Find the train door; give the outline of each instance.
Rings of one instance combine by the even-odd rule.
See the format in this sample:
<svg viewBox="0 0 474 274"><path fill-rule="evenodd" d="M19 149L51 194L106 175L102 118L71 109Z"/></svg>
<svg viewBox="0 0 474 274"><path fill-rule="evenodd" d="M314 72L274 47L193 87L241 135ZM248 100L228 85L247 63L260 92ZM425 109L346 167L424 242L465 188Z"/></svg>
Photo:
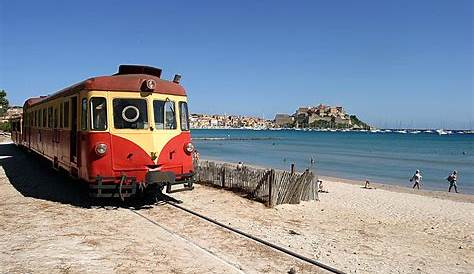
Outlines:
<svg viewBox="0 0 474 274"><path fill-rule="evenodd" d="M78 101L78 97L72 97L70 101L71 105L71 121L70 142L70 162L76 163L77 165L77 151L78 146L77 137L77 113Z"/></svg>

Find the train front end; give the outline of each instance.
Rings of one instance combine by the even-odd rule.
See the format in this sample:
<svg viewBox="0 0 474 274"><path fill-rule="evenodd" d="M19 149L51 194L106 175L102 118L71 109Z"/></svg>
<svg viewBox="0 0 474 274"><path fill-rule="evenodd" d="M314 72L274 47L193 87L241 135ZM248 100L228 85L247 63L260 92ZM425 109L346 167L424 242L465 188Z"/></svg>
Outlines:
<svg viewBox="0 0 474 274"><path fill-rule="evenodd" d="M116 81L116 90L91 90L85 94L82 103L89 106L84 108L90 113L89 130L86 134L87 150L83 155L87 160L83 161L87 166L86 170L90 185L91 195L97 197L119 197L123 199L138 194L149 192L155 193L164 189L169 193L173 185L181 185L186 189L192 189L194 176L193 159L194 146L191 142L187 97L184 90L180 84L178 74L171 82L149 74L141 74L129 73L125 70L107 79L99 79L95 81ZM136 85L140 90L136 90L130 85Z"/></svg>

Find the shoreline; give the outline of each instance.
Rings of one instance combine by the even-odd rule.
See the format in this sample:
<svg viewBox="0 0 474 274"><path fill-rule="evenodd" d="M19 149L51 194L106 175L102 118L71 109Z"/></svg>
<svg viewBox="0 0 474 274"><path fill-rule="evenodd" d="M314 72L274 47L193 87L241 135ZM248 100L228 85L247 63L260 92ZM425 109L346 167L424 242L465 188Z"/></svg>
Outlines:
<svg viewBox="0 0 474 274"><path fill-rule="evenodd" d="M416 190L409 187L387 184L376 182L370 182L370 184L373 189L366 189L369 190L382 190L399 193L403 193L422 196L458 202L474 203L474 195L472 194L459 193L435 190L424 189ZM333 183L338 183L354 185L360 186L362 188L365 182L361 180L361 181L336 177L332 176L317 175L318 178L323 180L323 183L327 189L327 185L326 182ZM206 161L210 161L215 162L221 164L227 164L231 165L236 166L237 163L227 161L208 158L201 158L200 160ZM244 163L244 165L255 168L271 169L271 167L261 165L249 164ZM274 169L276 170L283 171L282 169Z"/></svg>

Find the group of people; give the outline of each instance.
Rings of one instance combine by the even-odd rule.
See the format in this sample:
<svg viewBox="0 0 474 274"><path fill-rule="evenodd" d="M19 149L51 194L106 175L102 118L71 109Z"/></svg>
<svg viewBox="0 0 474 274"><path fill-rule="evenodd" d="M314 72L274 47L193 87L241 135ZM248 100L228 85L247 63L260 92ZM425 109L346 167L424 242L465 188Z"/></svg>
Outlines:
<svg viewBox="0 0 474 274"><path fill-rule="evenodd" d="M451 189L454 187L455 192L458 193L457 186L457 172L455 169L446 179L449 183L450 184L449 187L448 192L451 192ZM416 186L417 189L420 189L420 185L422 184L422 177L421 172L417 169L415 172L415 173L410 180L410 182L414 182L413 186L413 190Z"/></svg>

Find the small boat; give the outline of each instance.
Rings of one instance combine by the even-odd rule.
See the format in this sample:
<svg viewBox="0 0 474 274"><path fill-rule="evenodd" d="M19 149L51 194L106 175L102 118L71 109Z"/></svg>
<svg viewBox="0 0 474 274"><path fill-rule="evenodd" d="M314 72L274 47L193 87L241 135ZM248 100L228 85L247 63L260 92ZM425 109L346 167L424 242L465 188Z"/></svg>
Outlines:
<svg viewBox="0 0 474 274"><path fill-rule="evenodd" d="M414 134L418 134L422 132L418 130L414 130L416 131L412 131L409 133Z"/></svg>
<svg viewBox="0 0 474 274"><path fill-rule="evenodd" d="M437 129L436 131L438 135L447 135L448 133L442 129Z"/></svg>
<svg viewBox="0 0 474 274"><path fill-rule="evenodd" d="M382 131L385 133L392 133L392 130L388 129Z"/></svg>
<svg viewBox="0 0 474 274"><path fill-rule="evenodd" d="M406 134L408 132L405 130L400 130L396 131L396 133Z"/></svg>
<svg viewBox="0 0 474 274"><path fill-rule="evenodd" d="M424 133L433 133L433 131L431 130L428 130L424 131Z"/></svg>

